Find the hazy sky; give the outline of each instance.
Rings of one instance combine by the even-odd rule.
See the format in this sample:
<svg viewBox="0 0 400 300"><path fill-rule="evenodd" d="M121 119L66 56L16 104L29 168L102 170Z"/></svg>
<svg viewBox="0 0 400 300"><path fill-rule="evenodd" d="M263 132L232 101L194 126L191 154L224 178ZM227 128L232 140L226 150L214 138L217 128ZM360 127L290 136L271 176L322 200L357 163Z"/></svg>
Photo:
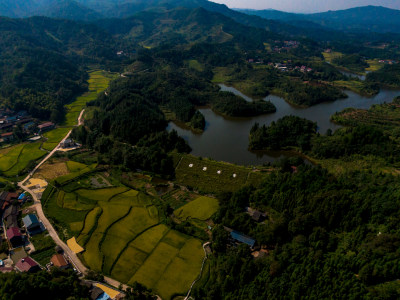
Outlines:
<svg viewBox="0 0 400 300"><path fill-rule="evenodd" d="M211 0L211 1L225 4L231 8L242 8L265 9L269 8L291 12L315 12L331 10L345 9L353 7L371 5L383 6L398 9L400 9L400 0Z"/></svg>

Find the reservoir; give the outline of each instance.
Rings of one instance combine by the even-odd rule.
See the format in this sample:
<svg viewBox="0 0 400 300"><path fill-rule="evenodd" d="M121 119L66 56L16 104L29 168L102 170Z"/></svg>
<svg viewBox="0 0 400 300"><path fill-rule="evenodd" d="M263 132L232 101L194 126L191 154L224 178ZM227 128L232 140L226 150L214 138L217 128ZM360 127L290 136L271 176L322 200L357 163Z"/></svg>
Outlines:
<svg viewBox="0 0 400 300"><path fill-rule="evenodd" d="M301 108L295 107L289 104L283 99L279 97L271 95L265 98L273 103L277 109L276 113L268 114L250 118L227 118L217 114L209 108L205 108L199 109L206 119L206 126L203 134L196 134L189 130L181 128L172 122L170 122L167 129L170 130L175 129L189 144L193 150L192 153L194 155L221 161L229 162L241 165L261 165L267 162L273 162L288 155L281 152L259 152L255 153L248 150L248 139L251 127L257 122L261 125L265 124L269 125L273 121L275 121L287 115L293 115L308 119L317 123L319 132L325 134L328 129L336 130L340 127L330 121L330 117L336 112L339 112L346 108L354 108L367 109L376 104L380 104L386 102L391 102L393 98L400 95L400 91L394 90L382 89L380 93L372 97L368 97L362 96L350 91L346 91L348 98L330 102L323 103L307 108ZM234 88L221 85L221 90L233 92L241 97L245 96ZM246 96L245 100L249 101L252 99Z"/></svg>

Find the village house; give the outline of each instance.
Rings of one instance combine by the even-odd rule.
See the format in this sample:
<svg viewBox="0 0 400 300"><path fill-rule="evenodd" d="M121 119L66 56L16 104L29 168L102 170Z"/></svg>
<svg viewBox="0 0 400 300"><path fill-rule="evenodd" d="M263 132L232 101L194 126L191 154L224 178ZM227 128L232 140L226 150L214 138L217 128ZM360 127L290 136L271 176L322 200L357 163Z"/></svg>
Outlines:
<svg viewBox="0 0 400 300"><path fill-rule="evenodd" d="M38 127L40 133L42 133L50 130L55 128L55 124L51 122L45 122L47 123L40 124Z"/></svg>
<svg viewBox="0 0 400 300"><path fill-rule="evenodd" d="M56 254L51 258L50 262L51 260L52 265L56 267L61 269L65 269L69 268L70 264L66 261L65 257L61 254Z"/></svg>
<svg viewBox="0 0 400 300"><path fill-rule="evenodd" d="M38 271L41 269L38 263L31 258L29 257L24 257L26 258L22 258L20 261L19 260L15 266L18 271L22 272L26 272L33 273Z"/></svg>
<svg viewBox="0 0 400 300"><path fill-rule="evenodd" d="M17 227L11 227L6 231L6 235L11 247L14 248L20 247L24 245L24 240L19 228Z"/></svg>
<svg viewBox="0 0 400 300"><path fill-rule="evenodd" d="M19 211L18 207L14 205L11 205L7 207L8 208L4 211L3 220L5 221L7 229L8 228L14 228L18 227L18 219Z"/></svg>
<svg viewBox="0 0 400 300"><path fill-rule="evenodd" d="M252 248L254 247L256 241L252 238L241 233L237 231L233 230L230 234L231 238L235 240L237 242L246 244Z"/></svg>
<svg viewBox="0 0 400 300"><path fill-rule="evenodd" d="M60 146L62 147L60 148L66 149L71 148L76 146L76 143L71 139L66 139L66 140L62 142Z"/></svg>
<svg viewBox="0 0 400 300"><path fill-rule="evenodd" d="M252 248L254 247L256 241L252 238L228 227L224 226L224 229L228 232L229 232L231 239L237 243L243 243L249 245L251 249Z"/></svg>
<svg viewBox="0 0 400 300"><path fill-rule="evenodd" d="M252 218L254 220L257 222L261 222L265 220L267 215L266 214L259 211L250 207L246 207L246 211Z"/></svg>
<svg viewBox="0 0 400 300"><path fill-rule="evenodd" d="M23 130L26 132L31 131L29 130L35 127L35 123L32 121L28 122L23 125Z"/></svg>
<svg viewBox="0 0 400 300"><path fill-rule="evenodd" d="M101 289L97 287L93 287L92 291L91 289L90 298L93 300L102 300L104 299L107 300L111 298Z"/></svg>
<svg viewBox="0 0 400 300"><path fill-rule="evenodd" d="M38 219L36 215L32 214L31 214L24 216L23 221L24 225L29 235L33 235L41 232L41 224Z"/></svg>
<svg viewBox="0 0 400 300"><path fill-rule="evenodd" d="M14 136L13 132L9 132L1 134L1 138L3 142L9 142L14 140Z"/></svg>
<svg viewBox="0 0 400 300"><path fill-rule="evenodd" d="M15 200L18 198L18 194L16 193L14 193L6 192L5 191L0 193L0 216L4 210Z"/></svg>

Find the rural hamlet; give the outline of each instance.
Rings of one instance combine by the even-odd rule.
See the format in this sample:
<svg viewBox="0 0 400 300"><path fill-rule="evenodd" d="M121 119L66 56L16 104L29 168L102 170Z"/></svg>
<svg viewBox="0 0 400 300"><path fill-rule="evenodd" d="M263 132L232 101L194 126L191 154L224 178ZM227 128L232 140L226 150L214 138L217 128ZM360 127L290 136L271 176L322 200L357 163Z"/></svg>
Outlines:
<svg viewBox="0 0 400 300"><path fill-rule="evenodd" d="M270 0L0 0L0 299L87 300L157 300L374 299L385 300L400 299L400 1L372 0L354 1Z"/></svg>

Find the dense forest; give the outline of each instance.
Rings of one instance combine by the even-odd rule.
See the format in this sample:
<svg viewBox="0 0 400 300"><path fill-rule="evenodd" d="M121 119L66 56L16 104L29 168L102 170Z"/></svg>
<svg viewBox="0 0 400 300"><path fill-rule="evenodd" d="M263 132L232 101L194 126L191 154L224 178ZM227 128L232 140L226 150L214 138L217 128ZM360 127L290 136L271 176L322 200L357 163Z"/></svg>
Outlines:
<svg viewBox="0 0 400 300"><path fill-rule="evenodd" d="M257 122L251 129L249 141L249 148L252 150L260 150L267 149L278 150L286 148L298 148L304 153L316 158L326 159L329 158L341 158L357 154L362 155L372 155L383 158L392 163L398 161L400 150L398 144L383 129L376 126L361 124L353 124L353 127L341 128L333 133L329 130L326 135L321 135L316 132L317 124L305 119L293 116L286 116L272 123L268 126L264 125L260 126Z"/></svg>
<svg viewBox="0 0 400 300"><path fill-rule="evenodd" d="M266 246L270 254L263 258L255 259L250 255L247 246L227 247L227 232L222 228L214 230L213 255L210 262L211 268L208 280L196 289L195 296L200 299L289 299L301 296L310 299L355 299L366 298L395 299L400 297L400 291L394 281L398 278L399 250L400 243L398 225L400 208L397 200L398 180L396 176L385 174L370 174L362 172L351 173L335 178L326 171L317 167L301 166L297 173L281 172L274 173L258 188L246 188L232 195L221 196L222 206L215 219L216 222L247 233L256 238L259 244ZM267 220L261 224L256 222L244 211L247 206L256 207L267 213Z"/></svg>
<svg viewBox="0 0 400 300"><path fill-rule="evenodd" d="M25 299L29 298L36 299L73 299L89 299L89 291L87 287L81 283L76 273L71 270L69 271L61 271L57 269L53 269L52 272L42 271L34 274L24 273L16 273L0 274L0 292L2 299Z"/></svg>
<svg viewBox="0 0 400 300"><path fill-rule="evenodd" d="M94 26L80 24L68 21L63 21L37 17L29 19L15 20L0 17L0 95L1 105L17 110L26 110L33 116L40 119L50 119L55 122L61 121L64 115L63 105L87 89L87 75L83 67L88 64L99 63L106 65L113 62L118 69L119 61L116 55L117 44L112 37L102 30Z"/></svg>
<svg viewBox="0 0 400 300"><path fill-rule="evenodd" d="M316 134L317 124L305 119L293 116L285 116L276 122L272 122L270 126L260 125L257 123L251 128L249 147L252 150L259 150L266 149L279 150L289 146L295 147L299 147L302 149L309 149L312 136Z"/></svg>
<svg viewBox="0 0 400 300"><path fill-rule="evenodd" d="M395 64L397 65L386 65L380 70L367 74L367 78L366 79L368 82L372 82L377 83L384 86L395 87L400 87L400 64Z"/></svg>
<svg viewBox="0 0 400 300"><path fill-rule="evenodd" d="M354 72L364 72L365 68L369 66L368 64L360 55L356 54L352 54L350 55L346 55L338 57L334 59L333 58L333 63L339 66L345 67L346 68Z"/></svg>

